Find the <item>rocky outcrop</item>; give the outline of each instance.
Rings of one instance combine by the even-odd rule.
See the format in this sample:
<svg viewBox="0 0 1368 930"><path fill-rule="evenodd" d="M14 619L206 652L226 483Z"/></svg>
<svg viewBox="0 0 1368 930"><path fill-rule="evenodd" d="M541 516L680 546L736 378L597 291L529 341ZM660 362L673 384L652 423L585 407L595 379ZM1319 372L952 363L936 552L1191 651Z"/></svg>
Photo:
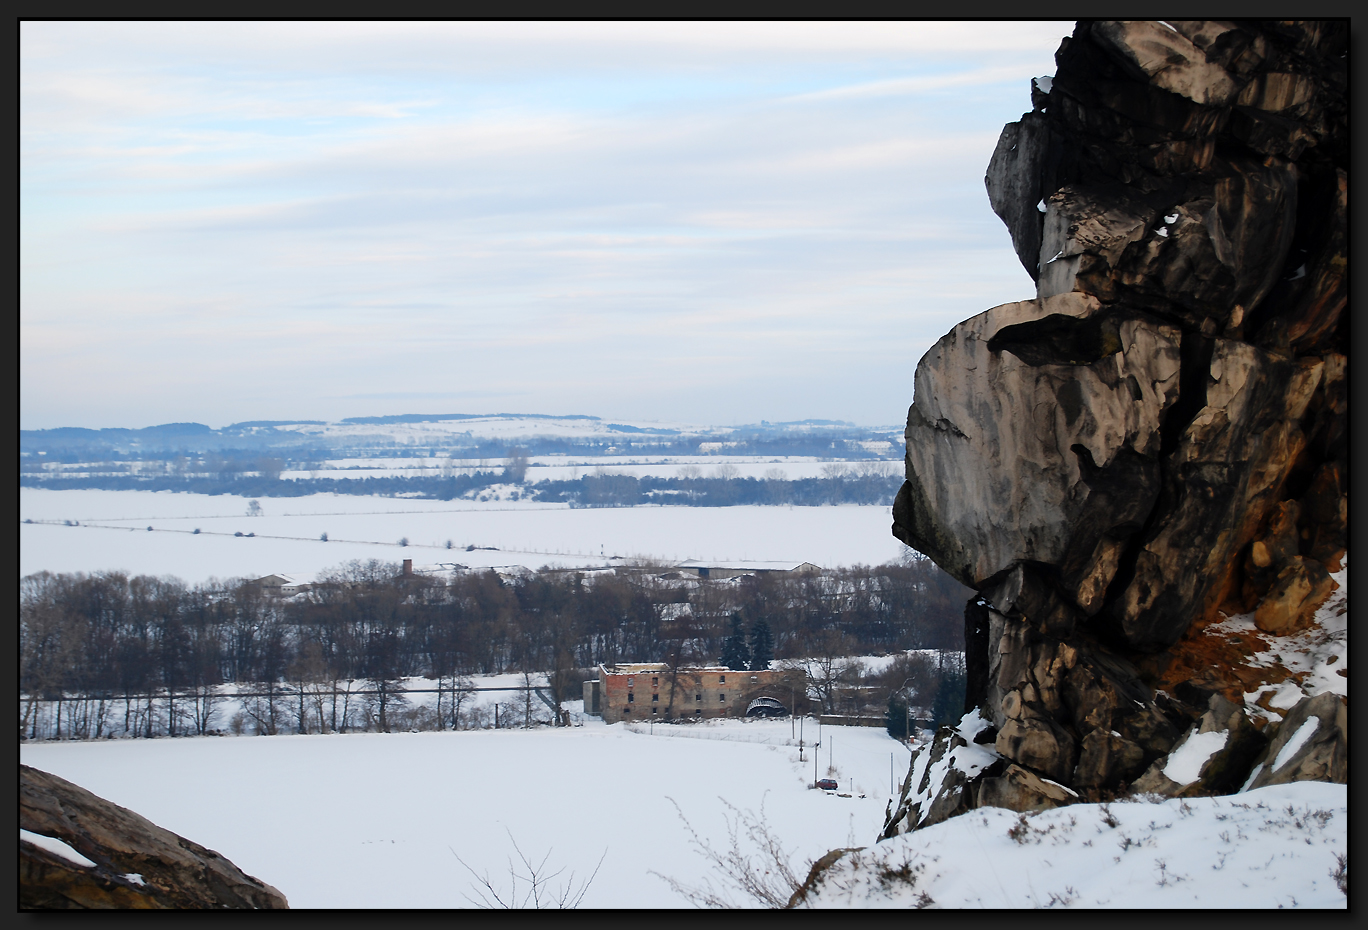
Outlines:
<svg viewBox="0 0 1368 930"><path fill-rule="evenodd" d="M1238 706L1247 684L1203 667L1200 679L1165 677L1201 664L1182 655L1192 631L1224 614L1252 612L1259 630L1279 635L1304 628L1332 590L1347 541L1347 23L1083 22L1059 48L1056 75L1032 84L1032 111L1004 129L987 171L987 192L1037 290L1035 298L993 308L956 326L920 359L906 431L906 481L895 502L893 534L979 593L966 612L970 707L981 707L1002 766L944 794L957 806L1006 801L1015 808L1058 801L1030 779L1091 799L1114 797L1144 775L1153 791L1210 793L1238 789L1266 738ZM1168 763L1176 745L1189 757L1218 742L1194 774Z"/></svg>
<svg viewBox="0 0 1368 930"><path fill-rule="evenodd" d="M1002 774L1007 764L990 746L994 733L990 724L975 711L967 714L957 727L941 727L934 741L914 753L896 805L891 800L886 814L886 824L881 838L886 838L941 822L978 806L979 782L984 778Z"/></svg>
<svg viewBox="0 0 1368 930"><path fill-rule="evenodd" d="M1240 789L1246 780L1254 759L1268 745L1268 739L1250 720L1245 710L1216 693L1210 697L1208 711L1175 745L1171 752L1154 763L1131 787L1132 791L1170 797L1231 793Z"/></svg>
<svg viewBox="0 0 1368 930"><path fill-rule="evenodd" d="M1246 786L1252 788L1309 780L1348 783L1347 703L1335 694L1323 693L1302 700L1291 710L1278 727L1278 731L1254 767Z"/></svg>
<svg viewBox="0 0 1368 930"><path fill-rule="evenodd" d="M288 907L285 897L274 888L246 874L221 855L162 828L131 811L111 803L64 779L20 764L20 909L275 909Z"/></svg>

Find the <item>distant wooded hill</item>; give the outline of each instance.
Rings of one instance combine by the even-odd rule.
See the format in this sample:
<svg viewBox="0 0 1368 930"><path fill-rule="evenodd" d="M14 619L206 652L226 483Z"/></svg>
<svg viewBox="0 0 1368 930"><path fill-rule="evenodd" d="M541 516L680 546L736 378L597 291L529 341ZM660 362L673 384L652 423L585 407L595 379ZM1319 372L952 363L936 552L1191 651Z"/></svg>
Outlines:
<svg viewBox="0 0 1368 930"><path fill-rule="evenodd" d="M829 477L797 479L638 477L627 475L591 475L572 480L547 480L523 483L517 495L525 499L587 507L616 507L650 504L715 507L748 504L813 506L831 504L892 504L903 477L871 470L863 474L855 471ZM85 489L112 490L170 490L211 495L230 494L245 497L294 497L323 493L375 496L402 496L436 500L451 500L478 494L485 489L513 482L506 469L448 476L387 476L356 478L279 478L266 474L229 471L207 476L111 474L76 477L49 477L42 473L21 473L20 486L62 490Z"/></svg>

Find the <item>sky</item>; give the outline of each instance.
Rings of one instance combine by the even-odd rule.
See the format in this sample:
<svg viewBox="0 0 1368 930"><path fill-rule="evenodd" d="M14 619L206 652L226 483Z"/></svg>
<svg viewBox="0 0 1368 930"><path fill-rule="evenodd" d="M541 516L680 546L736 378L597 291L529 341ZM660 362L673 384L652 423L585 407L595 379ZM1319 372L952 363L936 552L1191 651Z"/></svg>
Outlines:
<svg viewBox="0 0 1368 930"><path fill-rule="evenodd" d="M533 412L722 425L815 418L893 425L906 418L917 359L957 321L1035 292L986 196L982 178L1002 126L1029 110L1030 78L1054 73L1053 55L1071 23L147 23L22 22L20 29L20 416L22 429L313 419L412 413Z"/></svg>

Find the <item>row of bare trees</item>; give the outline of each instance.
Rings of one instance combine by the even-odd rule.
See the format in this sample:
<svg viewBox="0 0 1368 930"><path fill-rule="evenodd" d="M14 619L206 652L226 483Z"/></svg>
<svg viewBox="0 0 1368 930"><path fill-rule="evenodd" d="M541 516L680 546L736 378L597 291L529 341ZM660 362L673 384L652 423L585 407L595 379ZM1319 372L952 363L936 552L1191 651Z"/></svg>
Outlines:
<svg viewBox="0 0 1368 930"><path fill-rule="evenodd" d="M39 573L20 579L20 658L21 732L33 732L39 703L57 701L58 732L98 736L115 724L130 733L151 733L157 720L171 735L206 731L214 697L226 683L262 694L260 729L277 732L288 709L295 730L311 720L345 729L355 681L369 682L367 699L385 730L392 705L403 704L400 680L419 675L442 683L435 714L447 722L459 718L463 676L509 672L546 673L556 703L577 697L585 669L616 662L665 661L677 666L717 661L735 613L773 630L775 658L882 653L912 648L960 648L963 590L926 560L801 575L767 575L722 581L683 578L665 569L640 567L603 573L544 571L509 577L490 571L456 573L449 577L403 576L397 563L348 562L322 575L308 593L282 600L245 578L188 585L171 577Z"/></svg>

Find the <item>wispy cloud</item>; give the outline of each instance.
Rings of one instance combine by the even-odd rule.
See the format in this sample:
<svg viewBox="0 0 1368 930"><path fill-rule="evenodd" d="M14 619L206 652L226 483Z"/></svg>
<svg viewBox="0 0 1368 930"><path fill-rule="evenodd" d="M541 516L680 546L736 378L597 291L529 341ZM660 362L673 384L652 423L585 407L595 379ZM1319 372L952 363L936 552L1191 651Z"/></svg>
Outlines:
<svg viewBox="0 0 1368 930"><path fill-rule="evenodd" d="M698 404L715 404L723 421L823 416L884 421L908 402L915 358L958 319L1029 291L1004 229L988 208L981 178L1001 127L1028 106L1029 78L1052 71L1052 54L1069 27L1055 24L483 24L23 23L20 42L21 418L25 426L107 425L152 419L217 421L394 413L393 404L426 397L503 396L517 384L531 406L574 406L609 416L695 417Z"/></svg>

